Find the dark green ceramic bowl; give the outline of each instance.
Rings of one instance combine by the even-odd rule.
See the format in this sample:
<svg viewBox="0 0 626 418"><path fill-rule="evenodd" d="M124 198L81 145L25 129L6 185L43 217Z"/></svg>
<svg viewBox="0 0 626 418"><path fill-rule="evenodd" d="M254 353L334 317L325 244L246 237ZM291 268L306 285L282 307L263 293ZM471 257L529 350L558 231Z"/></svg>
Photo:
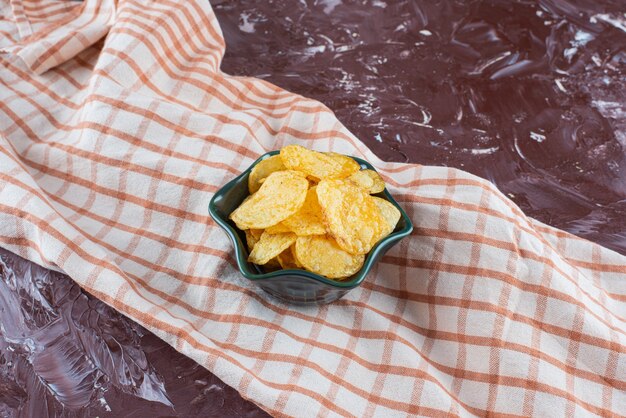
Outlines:
<svg viewBox="0 0 626 418"><path fill-rule="evenodd" d="M233 222L229 219L229 215L236 209L249 194L248 187L248 178L251 170L260 161L280 152L273 151L263 155L245 171L216 192L209 205L209 213L216 223L221 226L233 242L237 264L242 275L255 283L268 293L283 301L298 304L325 304L340 298L352 289L361 284L373 266L388 250L402 239L411 233L413 226L409 218L403 210L386 190L376 195L394 204L400 211L401 217L394 231L374 246L367 256L363 266L355 275L341 281L334 281L308 271L293 269L275 271L266 273L258 266L247 261L248 253L244 232L238 229ZM373 166L361 159L353 157L363 168L374 170Z"/></svg>

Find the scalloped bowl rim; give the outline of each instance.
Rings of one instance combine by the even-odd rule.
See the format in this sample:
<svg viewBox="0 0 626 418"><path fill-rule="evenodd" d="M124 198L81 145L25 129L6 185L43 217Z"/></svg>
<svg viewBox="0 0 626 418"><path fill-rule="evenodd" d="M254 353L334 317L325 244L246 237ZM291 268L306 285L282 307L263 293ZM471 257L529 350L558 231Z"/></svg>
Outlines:
<svg viewBox="0 0 626 418"><path fill-rule="evenodd" d="M359 285L365 278L373 266L378 252L388 243L401 240L412 232L413 224L406 213L386 189L377 195L384 194L388 201L394 205L400 211L401 217L405 223L405 227L388 235L372 247L367 256L361 269L347 280L336 281L306 270L294 269L283 269L266 273L256 273L249 270L244 244L234 226L217 214L215 200L221 196L223 192L229 190L237 184L241 179L249 174L256 164L269 157L278 154L278 149L262 155L245 170L214 193L209 204L209 212L214 221L229 235L235 249L236 260L240 273L249 280L258 281L286 276L298 276L305 277L339 288L353 288ZM348 156L358 162L361 166L365 166L369 169L377 171L370 163L358 157Z"/></svg>

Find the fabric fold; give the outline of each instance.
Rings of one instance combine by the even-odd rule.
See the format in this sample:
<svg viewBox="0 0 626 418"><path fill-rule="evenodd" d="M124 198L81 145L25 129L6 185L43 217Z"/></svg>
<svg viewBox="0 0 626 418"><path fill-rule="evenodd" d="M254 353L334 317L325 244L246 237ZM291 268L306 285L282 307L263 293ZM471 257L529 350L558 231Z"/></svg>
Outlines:
<svg viewBox="0 0 626 418"><path fill-rule="evenodd" d="M67 61L97 42L107 34L114 20L116 7L115 0L86 0L81 4L65 12L63 17L33 33L21 0L11 0L12 11L21 39L19 43L13 46L3 49L2 52L13 54L19 57L33 73L40 74Z"/></svg>

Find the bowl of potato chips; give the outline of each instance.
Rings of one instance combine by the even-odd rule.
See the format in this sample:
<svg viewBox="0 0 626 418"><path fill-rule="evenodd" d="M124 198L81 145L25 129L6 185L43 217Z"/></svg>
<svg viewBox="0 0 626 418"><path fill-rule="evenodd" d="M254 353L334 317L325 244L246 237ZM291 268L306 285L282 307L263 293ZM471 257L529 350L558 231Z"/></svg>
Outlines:
<svg viewBox="0 0 626 418"><path fill-rule="evenodd" d="M245 171L216 192L209 205L210 216L221 226L233 242L237 264L242 275L258 284L265 291L283 301L300 304L325 304L337 299L362 283L376 262L394 245L411 233L413 227L410 219L385 188L385 182L370 163L358 158L329 152L318 152L296 145L288 145L280 150L264 154Z"/></svg>

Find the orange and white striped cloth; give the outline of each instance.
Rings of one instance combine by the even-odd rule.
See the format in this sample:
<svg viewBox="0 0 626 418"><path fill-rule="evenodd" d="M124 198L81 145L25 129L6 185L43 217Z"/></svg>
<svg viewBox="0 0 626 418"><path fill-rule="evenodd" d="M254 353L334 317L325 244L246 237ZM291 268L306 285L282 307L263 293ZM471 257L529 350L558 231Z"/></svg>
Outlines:
<svg viewBox="0 0 626 418"><path fill-rule="evenodd" d="M259 80L225 75L219 68L225 45L217 21L207 0L89 0L79 3L50 0L0 0L0 121L0 245L46 267L64 271L88 291L140 323L207 368L265 410L277 416L345 416L470 415L603 416L626 414L626 257L530 219L487 181L454 169L382 162L336 120L327 107ZM360 156L372 162L383 174L391 191L413 219L416 231L383 259L363 285L336 303L320 307L292 307L270 299L236 272L230 241L206 214L212 193L248 166L258 155L291 143Z"/></svg>

